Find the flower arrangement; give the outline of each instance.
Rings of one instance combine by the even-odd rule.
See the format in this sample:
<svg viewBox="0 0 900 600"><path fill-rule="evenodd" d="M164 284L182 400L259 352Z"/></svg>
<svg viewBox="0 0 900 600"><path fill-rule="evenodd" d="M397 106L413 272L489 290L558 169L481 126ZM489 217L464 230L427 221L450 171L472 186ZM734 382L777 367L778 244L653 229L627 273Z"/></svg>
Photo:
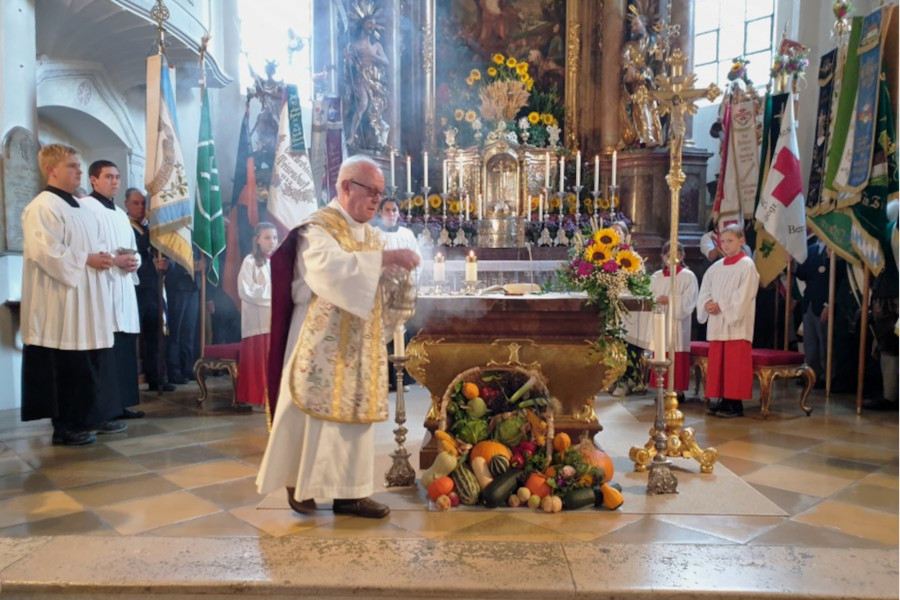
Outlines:
<svg viewBox="0 0 900 600"><path fill-rule="evenodd" d="M837 20L843 20L849 13L853 9L852 4L848 1L839 0L839 1L834 2L833 7L832 6L834 15Z"/></svg>
<svg viewBox="0 0 900 600"><path fill-rule="evenodd" d="M733 62L732 66L726 78L731 82L739 80L742 80L749 83L749 79L747 77L747 65L751 62L743 57L736 57Z"/></svg>

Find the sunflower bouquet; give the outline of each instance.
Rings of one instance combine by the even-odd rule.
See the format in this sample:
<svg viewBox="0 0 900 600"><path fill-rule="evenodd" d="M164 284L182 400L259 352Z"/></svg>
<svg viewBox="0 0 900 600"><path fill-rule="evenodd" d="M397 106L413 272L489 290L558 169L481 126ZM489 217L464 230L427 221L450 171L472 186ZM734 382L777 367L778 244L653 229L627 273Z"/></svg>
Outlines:
<svg viewBox="0 0 900 600"><path fill-rule="evenodd" d="M650 277L646 274L642 257L611 228L602 228L586 239L576 234L574 244L569 250L569 260L558 270L559 280L565 290L586 292L590 303L598 308L603 326L598 343L602 351L607 343L624 341L623 317L628 313L623 300L624 294L646 299L650 297Z"/></svg>

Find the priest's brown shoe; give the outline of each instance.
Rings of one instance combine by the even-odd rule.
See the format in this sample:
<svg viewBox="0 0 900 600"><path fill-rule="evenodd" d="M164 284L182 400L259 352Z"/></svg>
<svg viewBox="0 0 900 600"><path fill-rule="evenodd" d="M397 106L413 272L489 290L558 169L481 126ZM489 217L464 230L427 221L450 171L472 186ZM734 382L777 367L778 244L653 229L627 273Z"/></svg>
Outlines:
<svg viewBox="0 0 900 600"><path fill-rule="evenodd" d="M287 488L288 502L289 506L297 513L308 515L313 514L317 509L314 499L309 499L301 501L295 500L294 495L295 488Z"/></svg>
<svg viewBox="0 0 900 600"><path fill-rule="evenodd" d="M366 518L371 518L376 519L386 517L390 512L390 508L386 505L375 501L370 498L364 498L360 499L334 499L333 512L337 514L351 514Z"/></svg>

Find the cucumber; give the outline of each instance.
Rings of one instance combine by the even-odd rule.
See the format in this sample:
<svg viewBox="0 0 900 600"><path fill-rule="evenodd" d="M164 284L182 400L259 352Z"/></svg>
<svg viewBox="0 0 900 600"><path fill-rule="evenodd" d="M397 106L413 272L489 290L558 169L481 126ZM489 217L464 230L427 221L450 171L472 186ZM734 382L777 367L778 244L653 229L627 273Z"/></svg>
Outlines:
<svg viewBox="0 0 900 600"><path fill-rule="evenodd" d="M564 500L564 510L575 510L596 504L598 497L594 489L589 487L579 488L569 491ZM599 499L602 504L602 494Z"/></svg>
<svg viewBox="0 0 900 600"><path fill-rule="evenodd" d="M518 476L522 473L522 469L516 468L509 468L506 472L495 478L481 493L482 500L485 506L489 508L495 508L506 505L508 498L511 494L515 493L518 487Z"/></svg>

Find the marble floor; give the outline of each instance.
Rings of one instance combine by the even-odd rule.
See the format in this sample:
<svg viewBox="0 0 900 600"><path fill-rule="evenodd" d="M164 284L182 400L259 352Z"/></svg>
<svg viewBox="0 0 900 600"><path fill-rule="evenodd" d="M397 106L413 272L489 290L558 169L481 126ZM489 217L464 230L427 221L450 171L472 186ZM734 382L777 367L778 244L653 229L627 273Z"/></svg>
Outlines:
<svg viewBox="0 0 900 600"><path fill-rule="evenodd" d="M181 594L231 595L236 582L246 582L254 593L276 596L302 590L311 597L378 597L399 592L407 597L513 597L526 590L530 598L559 597L554 588L591 597L647 597L654 590L669 590L669 597L785 597L897 598L898 578L898 413L856 413L853 398L813 393L813 416L805 418L796 403L798 391L792 384L776 385L770 418L720 419L706 416L698 401L681 406L701 445L718 449L721 470L772 510L728 510L729 502L740 505L740 491L705 512L654 510L549 514L527 511L429 511L408 500L383 521L370 521L323 512L314 517L298 517L275 500L257 496L253 480L267 440L264 413L233 414L228 407L227 381L212 383L215 393L203 408L196 407L196 385L182 386L174 394L141 396L146 418L130 422L127 433L101 437L94 445L76 448L51 446L49 422L20 423L17 411L0 412L0 578L4 595L26 598L68 590L88 597L114 589L124 597L141 595L147 586L176 586ZM651 396L633 396L621 400L600 397L596 411L606 430L597 439L617 431L643 432L655 417ZM424 389L407 394L412 445L416 445L428 400ZM414 580L418 568L463 579L426 595ZM377 426L377 479L389 463L392 422ZM614 456L619 480L642 483L640 474L630 474L627 455ZM559 583L522 587L522 578L539 566L546 580L560 577ZM417 564L400 574L383 564L385 557ZM677 461L685 476L696 471L696 463ZM357 580L343 565L362 560ZM302 577L287 556L303 560ZM659 559L666 576L649 566ZM718 494L714 485L703 494Z"/></svg>

